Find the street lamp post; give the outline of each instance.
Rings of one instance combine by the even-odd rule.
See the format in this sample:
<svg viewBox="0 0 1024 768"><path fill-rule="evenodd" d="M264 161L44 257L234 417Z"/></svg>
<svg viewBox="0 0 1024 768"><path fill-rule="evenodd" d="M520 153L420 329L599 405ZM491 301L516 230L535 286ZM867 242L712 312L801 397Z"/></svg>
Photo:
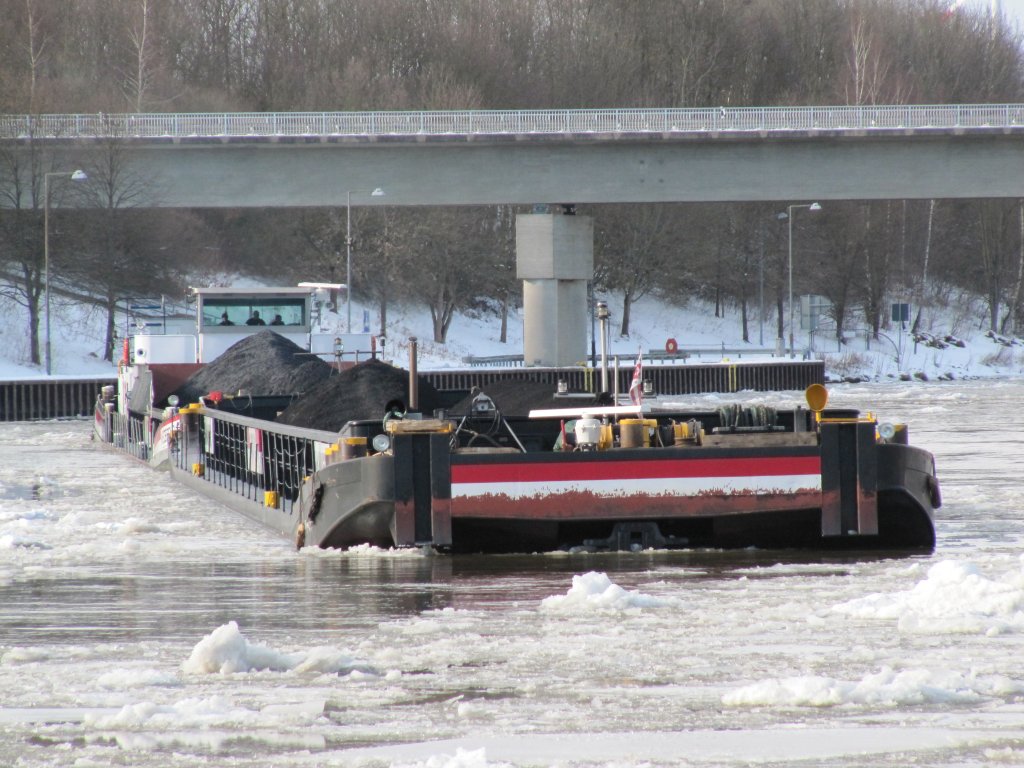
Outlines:
<svg viewBox="0 0 1024 768"><path fill-rule="evenodd" d="M352 256L351 204L352 191L350 190L346 192L346 245L347 249L346 268L346 311L347 315L346 328L346 333L351 333L351 312L352 278L351 272ZM386 195L382 188L377 187L369 194L374 197L380 197Z"/></svg>
<svg viewBox="0 0 1024 768"><path fill-rule="evenodd" d="M794 338L794 315L793 292L793 213L795 209L806 208L810 211L820 211L822 206L815 202L808 204L795 204L787 206L787 213L779 215L781 219L784 215L788 220L788 289L789 311L789 350L791 359L795 357Z"/></svg>
<svg viewBox="0 0 1024 768"><path fill-rule="evenodd" d="M51 335L50 312L50 280L49 257L49 240L50 178L66 178L75 181L82 181L88 178L85 172L79 169L72 172L50 172L44 173L44 306L45 328L45 371L48 377L51 373Z"/></svg>

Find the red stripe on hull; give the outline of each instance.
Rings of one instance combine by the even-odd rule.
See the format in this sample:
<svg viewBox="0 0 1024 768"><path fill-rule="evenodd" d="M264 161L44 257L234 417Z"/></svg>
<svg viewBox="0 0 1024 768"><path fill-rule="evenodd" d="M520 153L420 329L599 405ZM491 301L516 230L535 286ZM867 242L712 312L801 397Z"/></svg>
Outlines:
<svg viewBox="0 0 1024 768"><path fill-rule="evenodd" d="M603 480L621 478L631 479L768 476L805 475L820 474L820 456L772 457L640 459L631 461L517 462L478 464L452 464L451 479L453 484L472 483L499 483Z"/></svg>
<svg viewBox="0 0 1024 768"><path fill-rule="evenodd" d="M587 492L573 492L525 499L496 494L472 497L452 498L452 518L565 521L584 520L626 520L703 518L762 512L821 508L821 492L817 488L788 494L767 494L745 493L717 494L709 493L694 497L656 496L641 494L610 498Z"/></svg>

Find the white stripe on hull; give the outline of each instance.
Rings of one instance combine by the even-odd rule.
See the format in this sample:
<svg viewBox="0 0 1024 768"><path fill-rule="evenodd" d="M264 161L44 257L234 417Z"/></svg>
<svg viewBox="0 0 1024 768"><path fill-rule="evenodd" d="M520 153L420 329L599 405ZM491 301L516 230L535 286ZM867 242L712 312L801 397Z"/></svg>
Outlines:
<svg viewBox="0 0 1024 768"><path fill-rule="evenodd" d="M726 477L629 479L565 481L505 484L499 483L452 483L452 499L486 496L502 496L515 499L539 498L574 493L589 493L601 497L611 498L638 495L663 496L667 495L685 497L712 494L782 494L821 489L820 474L811 475Z"/></svg>

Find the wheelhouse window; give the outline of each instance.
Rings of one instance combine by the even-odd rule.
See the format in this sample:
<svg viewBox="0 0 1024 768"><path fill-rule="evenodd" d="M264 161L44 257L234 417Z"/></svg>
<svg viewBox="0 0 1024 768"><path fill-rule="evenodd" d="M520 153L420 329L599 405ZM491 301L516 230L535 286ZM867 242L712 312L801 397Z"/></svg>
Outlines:
<svg viewBox="0 0 1024 768"><path fill-rule="evenodd" d="M246 297L244 298L222 298L210 299L203 302L202 323L204 328L223 326L304 326L309 323L305 315L305 301L300 298L272 298Z"/></svg>

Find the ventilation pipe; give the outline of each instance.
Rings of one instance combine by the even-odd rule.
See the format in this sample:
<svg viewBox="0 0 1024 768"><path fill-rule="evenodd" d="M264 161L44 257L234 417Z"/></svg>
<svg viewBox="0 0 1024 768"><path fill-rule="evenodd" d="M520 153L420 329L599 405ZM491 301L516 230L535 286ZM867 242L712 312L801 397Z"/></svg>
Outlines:
<svg viewBox="0 0 1024 768"><path fill-rule="evenodd" d="M417 357L418 350L416 337L411 337L409 341L409 406L408 410L411 412L419 412L418 391Z"/></svg>
<svg viewBox="0 0 1024 768"><path fill-rule="evenodd" d="M608 349L607 326L610 315L606 302L600 301L596 303L596 314L599 322L600 330L601 362L601 392L609 392L608 369Z"/></svg>

